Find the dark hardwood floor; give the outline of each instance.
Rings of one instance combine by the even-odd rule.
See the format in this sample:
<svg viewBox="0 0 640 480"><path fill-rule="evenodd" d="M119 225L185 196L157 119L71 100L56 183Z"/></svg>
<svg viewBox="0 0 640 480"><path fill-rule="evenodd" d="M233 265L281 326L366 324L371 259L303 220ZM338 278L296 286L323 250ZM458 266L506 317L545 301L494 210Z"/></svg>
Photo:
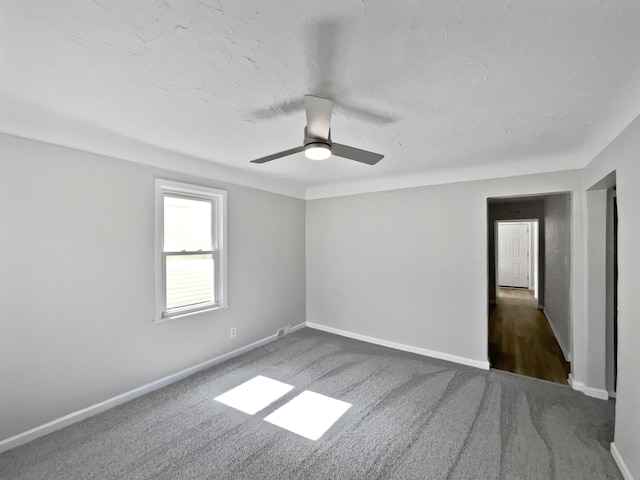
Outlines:
<svg viewBox="0 0 640 480"><path fill-rule="evenodd" d="M571 365L566 361L544 313L537 308L537 301L530 290L505 288L500 288L496 306L491 306L489 316L489 354L491 367L497 369L559 383L566 384Z"/></svg>

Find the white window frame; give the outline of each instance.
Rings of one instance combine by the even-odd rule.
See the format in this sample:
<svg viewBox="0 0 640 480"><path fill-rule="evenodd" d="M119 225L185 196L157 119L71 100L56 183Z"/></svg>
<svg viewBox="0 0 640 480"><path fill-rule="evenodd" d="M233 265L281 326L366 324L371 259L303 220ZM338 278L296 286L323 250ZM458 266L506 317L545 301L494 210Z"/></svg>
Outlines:
<svg viewBox="0 0 640 480"><path fill-rule="evenodd" d="M163 179L156 178L155 183L155 307L154 322L162 322L217 309L227 308L227 236L226 219L227 191ZM164 198L165 194L184 198L211 201L212 207L212 236L215 268L214 273L215 283L214 302L194 307L186 307L167 312L166 305L165 253L163 248L164 236Z"/></svg>

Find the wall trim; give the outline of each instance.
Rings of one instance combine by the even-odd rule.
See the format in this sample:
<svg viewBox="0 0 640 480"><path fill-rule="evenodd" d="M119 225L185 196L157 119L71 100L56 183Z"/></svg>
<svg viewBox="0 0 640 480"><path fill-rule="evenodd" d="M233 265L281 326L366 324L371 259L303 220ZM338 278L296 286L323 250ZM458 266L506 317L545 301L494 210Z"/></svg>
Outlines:
<svg viewBox="0 0 640 480"><path fill-rule="evenodd" d="M613 457L625 480L634 480L634 479L631 473L619 452L614 442L610 443L610 450Z"/></svg>
<svg viewBox="0 0 640 480"><path fill-rule="evenodd" d="M422 348L385 340L339 329L332 327L310 322L306 322L306 326L310 328L323 331L358 340L391 348L430 357L435 358L486 370L489 370L490 366L488 361L484 362L454 355L430 350Z"/></svg>
<svg viewBox="0 0 640 480"><path fill-rule="evenodd" d="M570 373L568 380L569 384L574 390L579 391L583 393L588 396L599 399L604 400L608 400L609 395L606 389L600 389L586 386L583 382L577 382Z"/></svg>
<svg viewBox="0 0 640 480"><path fill-rule="evenodd" d="M293 326L289 329L289 333L294 332L301 329L306 327L307 326L306 322L303 322Z"/></svg>
<svg viewBox="0 0 640 480"><path fill-rule="evenodd" d="M505 163L455 169L447 169L420 171L412 173L365 178L348 181L331 182L307 187L305 199L312 200L404 189L466 182L498 179L529 175L560 174L570 171L583 170L585 161L578 155L567 156L563 155L558 157L540 157L533 168L524 168L520 165Z"/></svg>
<svg viewBox="0 0 640 480"><path fill-rule="evenodd" d="M566 347L560 340L555 328L546 310L542 307L542 311L547 319L548 322L557 341L562 351L564 357L567 362L571 362L571 354Z"/></svg>
<svg viewBox="0 0 640 480"><path fill-rule="evenodd" d="M137 398L141 396L169 385L185 378L272 342L278 338L277 333L211 359L149 383L85 408L81 409L49 422L8 438L0 441L0 453L10 450L26 443L100 413ZM304 327L305 323L303 322L291 327L290 332L298 330Z"/></svg>

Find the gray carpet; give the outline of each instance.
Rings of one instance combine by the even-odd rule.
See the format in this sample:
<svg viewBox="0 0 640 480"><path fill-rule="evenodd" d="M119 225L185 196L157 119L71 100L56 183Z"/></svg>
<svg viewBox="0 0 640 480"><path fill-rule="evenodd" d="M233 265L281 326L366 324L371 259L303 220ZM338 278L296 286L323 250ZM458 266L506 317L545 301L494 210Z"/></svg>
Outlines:
<svg viewBox="0 0 640 480"><path fill-rule="evenodd" d="M268 345L165 388L0 455L0 479L458 479L622 479L608 450L613 434L614 403L589 398L566 387L500 372L479 370L372 345L304 328ZM265 417L306 389L351 403L352 407L316 442L263 421ZM296 386L289 394L252 416L213 400L217 396L260 374Z"/></svg>

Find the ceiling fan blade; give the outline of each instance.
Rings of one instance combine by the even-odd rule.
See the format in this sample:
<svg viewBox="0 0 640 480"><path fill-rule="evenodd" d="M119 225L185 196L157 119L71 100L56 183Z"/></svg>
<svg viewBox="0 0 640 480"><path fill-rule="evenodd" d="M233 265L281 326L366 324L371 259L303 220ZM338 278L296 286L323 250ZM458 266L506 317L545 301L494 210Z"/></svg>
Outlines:
<svg viewBox="0 0 640 480"><path fill-rule="evenodd" d="M351 104L339 103L339 109L354 115L361 119L372 123L385 124L393 124L396 120L389 114L385 114L376 110L363 108Z"/></svg>
<svg viewBox="0 0 640 480"><path fill-rule="evenodd" d="M248 114L252 119L262 120L274 118L285 115L290 115L299 111L303 110L304 106L302 97L299 97L291 99L287 99L279 103L275 104L259 109L253 111Z"/></svg>
<svg viewBox="0 0 640 480"><path fill-rule="evenodd" d="M382 159L384 155L341 144L333 143L332 146L332 154L338 156L370 165L374 165Z"/></svg>
<svg viewBox="0 0 640 480"><path fill-rule="evenodd" d="M311 95L305 95L304 100L305 109L307 120L307 135L311 137L325 140L329 139L330 126L333 107L333 101L328 99Z"/></svg>
<svg viewBox="0 0 640 480"><path fill-rule="evenodd" d="M264 163L280 158L287 156L304 151L304 146L300 146L270 155L256 159L251 161L251 163L256 163L260 164Z"/></svg>
<svg viewBox="0 0 640 480"><path fill-rule="evenodd" d="M307 27L308 34L306 38L307 62L308 69L307 74L310 81L309 92L330 98L334 98L342 83L347 66L347 54L351 44L347 20L343 17L326 17L315 21Z"/></svg>

